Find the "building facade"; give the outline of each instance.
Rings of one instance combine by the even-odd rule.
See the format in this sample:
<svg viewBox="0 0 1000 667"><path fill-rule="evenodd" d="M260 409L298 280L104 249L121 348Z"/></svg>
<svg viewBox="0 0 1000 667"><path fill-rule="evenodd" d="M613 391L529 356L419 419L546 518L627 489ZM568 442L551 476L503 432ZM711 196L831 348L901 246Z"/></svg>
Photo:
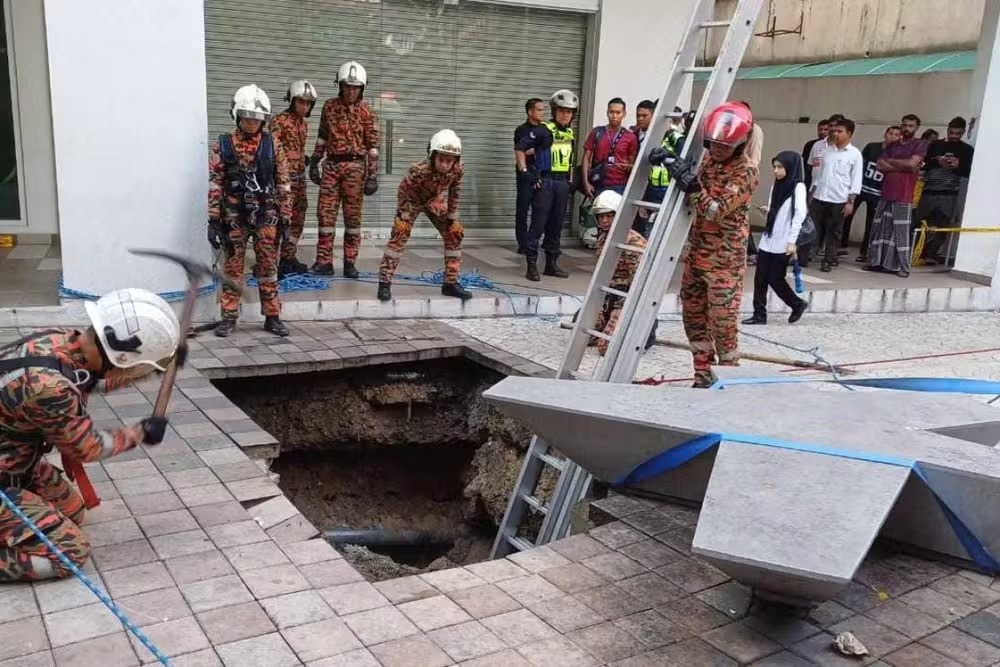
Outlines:
<svg viewBox="0 0 1000 667"><path fill-rule="evenodd" d="M621 96L633 102L658 96L668 72L646 61L634 75L617 80L637 58L632 45L636 37L671 54L679 35L652 0L500 0L102 0L3 0L9 99L0 99L0 157L5 178L0 184L0 232L22 235L57 234L61 243L64 286L80 292L99 293L129 284L164 292L184 288L184 276L171 266L153 267L127 253L129 247L157 247L208 260L205 232L208 149L218 134L231 129L230 100L236 88L254 81L268 92L277 112L290 79L309 78L323 97L334 96L336 67L353 58L366 66L370 79L364 96L379 115L382 137L381 188L365 205L365 234L387 237L395 208L396 185L411 163L425 156L428 137L443 126L457 130L465 142L466 174L461 213L470 239L511 239L514 201L512 131L523 119L524 100L566 87L579 91L584 104L577 124L585 129L604 115L604 97ZM310 120L310 147L319 121L317 112ZM692 0L677 0L685 17ZM311 208L318 197L310 183ZM315 227L314 210L306 223Z"/></svg>

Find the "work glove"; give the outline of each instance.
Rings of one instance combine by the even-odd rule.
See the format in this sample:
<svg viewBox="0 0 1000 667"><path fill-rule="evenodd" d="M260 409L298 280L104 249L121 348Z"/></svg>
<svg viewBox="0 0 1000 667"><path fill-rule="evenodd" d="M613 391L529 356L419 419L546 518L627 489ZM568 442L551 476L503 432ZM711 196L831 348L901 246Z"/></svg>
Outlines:
<svg viewBox="0 0 1000 667"><path fill-rule="evenodd" d="M678 157L669 162L664 165L675 185L685 193L691 194L700 191L700 186L697 177L697 173L694 167L688 159Z"/></svg>
<svg viewBox="0 0 1000 667"><path fill-rule="evenodd" d="M178 369L182 368L185 365L189 350L186 342L181 342L177 348L174 355L174 362Z"/></svg>
<svg viewBox="0 0 1000 667"><path fill-rule="evenodd" d="M648 157L648 160L651 165L658 166L663 166L666 161L674 159L674 155L667 149L661 146L658 146L652 149Z"/></svg>
<svg viewBox="0 0 1000 667"><path fill-rule="evenodd" d="M319 185L321 184L320 165L322 160L316 159L311 161L308 168L309 178L314 184Z"/></svg>
<svg viewBox="0 0 1000 667"><path fill-rule="evenodd" d="M165 417L160 417L152 416L142 420L140 423L142 430L142 443L148 445L155 445L159 444L163 441L168 422Z"/></svg>
<svg viewBox="0 0 1000 667"><path fill-rule="evenodd" d="M374 195L378 190L378 180L377 175L372 174L367 177L364 186L364 195L369 196Z"/></svg>
<svg viewBox="0 0 1000 667"><path fill-rule="evenodd" d="M208 221L207 238L209 243L214 250L219 250L225 242L226 236L223 232L223 228L221 220L217 218L213 218Z"/></svg>

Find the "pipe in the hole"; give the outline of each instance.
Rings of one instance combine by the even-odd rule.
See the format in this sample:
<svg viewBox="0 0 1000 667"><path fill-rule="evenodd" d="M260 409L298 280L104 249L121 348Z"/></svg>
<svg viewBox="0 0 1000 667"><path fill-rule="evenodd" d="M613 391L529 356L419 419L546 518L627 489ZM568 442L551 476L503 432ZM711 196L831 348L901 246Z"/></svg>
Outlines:
<svg viewBox="0 0 1000 667"><path fill-rule="evenodd" d="M452 538L421 531L404 530L400 531L388 531L377 528L370 529L333 529L324 531L323 536L328 543L337 546L349 544L371 548L389 548L410 547L439 548L443 547L450 548L454 542Z"/></svg>

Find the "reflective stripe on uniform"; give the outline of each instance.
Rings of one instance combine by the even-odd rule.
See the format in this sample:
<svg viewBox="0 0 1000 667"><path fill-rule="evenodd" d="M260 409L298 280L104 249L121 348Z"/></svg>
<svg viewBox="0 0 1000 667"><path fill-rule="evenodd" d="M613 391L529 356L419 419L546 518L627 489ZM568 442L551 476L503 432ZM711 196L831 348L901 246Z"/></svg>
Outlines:
<svg viewBox="0 0 1000 667"><path fill-rule="evenodd" d="M391 258L396 259L401 258L402 254L401 252L392 249L388 247L384 251L384 255Z"/></svg>
<svg viewBox="0 0 1000 667"><path fill-rule="evenodd" d="M99 432L99 437L101 441L101 460L112 456L114 452L115 441L111 433L103 430Z"/></svg>
<svg viewBox="0 0 1000 667"><path fill-rule="evenodd" d="M462 254L461 250L445 250L444 255L445 258L461 258Z"/></svg>
<svg viewBox="0 0 1000 667"><path fill-rule="evenodd" d="M349 227L344 230L345 236L362 235L362 232L360 228Z"/></svg>

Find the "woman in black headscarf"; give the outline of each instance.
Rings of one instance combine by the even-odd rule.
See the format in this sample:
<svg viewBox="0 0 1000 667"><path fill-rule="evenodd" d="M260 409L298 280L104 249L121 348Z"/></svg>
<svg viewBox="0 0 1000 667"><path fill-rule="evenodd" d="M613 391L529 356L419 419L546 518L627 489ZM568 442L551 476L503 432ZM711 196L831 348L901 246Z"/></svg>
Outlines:
<svg viewBox="0 0 1000 667"><path fill-rule="evenodd" d="M760 209L768 218L759 244L755 277L753 305L754 315L743 321L744 325L767 324L767 293L769 286L792 311L788 321L793 324L801 318L807 307L807 302L797 296L786 280L787 265L797 252L796 242L807 213L806 188L804 181L804 170L800 154L793 151L782 151L772 161L775 178L770 194L769 205Z"/></svg>

